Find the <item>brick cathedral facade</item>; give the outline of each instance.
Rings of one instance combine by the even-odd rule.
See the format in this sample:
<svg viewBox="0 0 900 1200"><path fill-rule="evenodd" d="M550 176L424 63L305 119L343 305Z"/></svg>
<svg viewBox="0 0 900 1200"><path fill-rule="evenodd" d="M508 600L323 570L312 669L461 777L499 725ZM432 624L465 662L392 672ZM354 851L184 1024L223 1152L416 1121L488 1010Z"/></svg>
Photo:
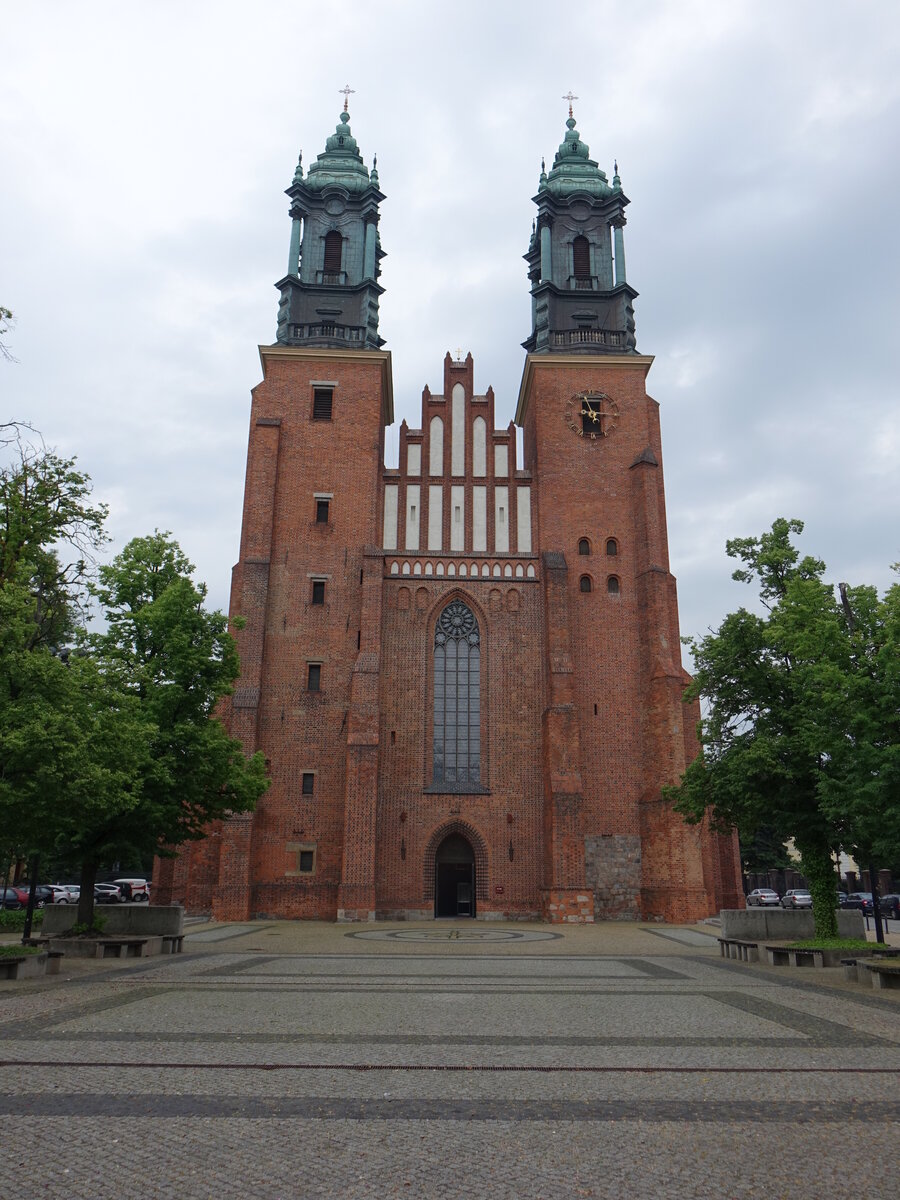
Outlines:
<svg viewBox="0 0 900 1200"><path fill-rule="evenodd" d="M300 163L290 189L292 227L288 271L281 281L276 343L260 348L264 380L253 391L240 557L233 574L231 612L246 622L237 635L243 674L223 714L233 734L268 759L272 785L253 814L235 816L156 869L157 898L235 921L259 916L356 920L458 916L584 921L620 917L687 921L741 902L737 839L683 823L660 795L696 753L696 711L684 707L675 581L669 570L658 407L644 387L652 359L636 350L633 300L624 260L625 198L617 172L610 184L570 119L550 173L542 171L527 259L533 319L515 415L525 450L519 462L514 424L496 429L494 392L477 393L473 358L444 358L439 392L423 391L420 428L400 427L399 468L384 467L384 428L393 421L391 360L379 332L379 176L363 164L346 111L306 176Z"/></svg>

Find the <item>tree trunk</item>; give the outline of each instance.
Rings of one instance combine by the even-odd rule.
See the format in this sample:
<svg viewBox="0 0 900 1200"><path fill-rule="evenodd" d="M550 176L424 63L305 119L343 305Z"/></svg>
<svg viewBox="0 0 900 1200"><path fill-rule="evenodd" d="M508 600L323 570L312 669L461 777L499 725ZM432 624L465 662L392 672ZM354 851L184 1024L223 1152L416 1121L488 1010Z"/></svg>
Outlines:
<svg viewBox="0 0 900 1200"><path fill-rule="evenodd" d="M800 845L798 841L797 846L801 854L803 873L808 881L813 904L814 934L817 939L832 939L838 937L837 918L837 877L829 846Z"/></svg>
<svg viewBox="0 0 900 1200"><path fill-rule="evenodd" d="M88 927L92 927L94 911L94 888L98 867L97 861L87 860L82 863L80 882L80 894L77 913L77 923Z"/></svg>

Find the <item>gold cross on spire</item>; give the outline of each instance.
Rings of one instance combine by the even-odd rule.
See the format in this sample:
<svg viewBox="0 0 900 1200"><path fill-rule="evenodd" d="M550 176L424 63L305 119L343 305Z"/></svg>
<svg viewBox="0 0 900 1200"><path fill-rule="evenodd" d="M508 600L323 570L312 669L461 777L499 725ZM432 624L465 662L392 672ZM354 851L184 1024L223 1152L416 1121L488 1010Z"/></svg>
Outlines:
<svg viewBox="0 0 900 1200"><path fill-rule="evenodd" d="M350 88L348 83L343 89L338 89L339 93L344 95L344 112L348 112L348 102L350 94L355 94L355 89Z"/></svg>
<svg viewBox="0 0 900 1200"><path fill-rule="evenodd" d="M572 93L570 88L568 93L561 97L569 102L569 118L573 118L573 111L572 102L580 97Z"/></svg>

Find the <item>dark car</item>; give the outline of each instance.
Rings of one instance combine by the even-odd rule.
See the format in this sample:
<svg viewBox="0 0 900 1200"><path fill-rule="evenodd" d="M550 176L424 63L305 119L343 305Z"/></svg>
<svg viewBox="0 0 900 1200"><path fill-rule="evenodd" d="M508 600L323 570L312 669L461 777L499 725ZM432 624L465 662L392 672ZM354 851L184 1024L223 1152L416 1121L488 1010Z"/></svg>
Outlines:
<svg viewBox="0 0 900 1200"><path fill-rule="evenodd" d="M4 889L0 889L0 908L11 910L19 910L25 907L20 898L17 889L10 887Z"/></svg>
<svg viewBox="0 0 900 1200"><path fill-rule="evenodd" d="M871 892L855 892L849 894L845 906L846 908L859 909L866 913L872 913L874 908L873 901L873 896Z"/></svg>
<svg viewBox="0 0 900 1200"><path fill-rule="evenodd" d="M896 920L900 920L900 894L893 893L881 896L879 902L879 910L882 916L888 917Z"/></svg>
<svg viewBox="0 0 900 1200"><path fill-rule="evenodd" d="M18 895L23 907L27 907L29 900L30 884L26 883L13 886L12 890L16 892ZM46 899L42 889L38 886L35 891L35 905L38 909L43 907Z"/></svg>

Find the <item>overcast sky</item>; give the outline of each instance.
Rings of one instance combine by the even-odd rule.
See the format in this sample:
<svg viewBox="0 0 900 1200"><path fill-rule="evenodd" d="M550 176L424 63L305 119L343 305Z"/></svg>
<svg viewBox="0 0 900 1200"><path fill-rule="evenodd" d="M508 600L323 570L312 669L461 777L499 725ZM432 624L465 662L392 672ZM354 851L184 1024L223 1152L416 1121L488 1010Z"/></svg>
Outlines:
<svg viewBox="0 0 900 1200"><path fill-rule="evenodd" d="M656 356L648 388L661 405L672 568L678 578L683 633L701 633L751 596L731 579L725 539L762 532L779 514L806 520L803 549L827 559L830 578L887 585L900 554L900 404L898 197L900 190L900 5L894 0L710 0L554 5L541 2L215 3L46 0L3 4L0 67L0 298L18 317L8 345L19 361L0 365L0 417L30 420L59 451L76 455L110 509L115 552L133 535L169 528L195 563L215 605L225 607L239 538L250 390L261 378L256 345L274 341L277 279L285 272L290 231L286 196L300 148L308 165L332 132L349 82L351 125L368 166L376 151L382 191L383 296L380 329L392 353L396 423L387 440L395 455L400 420L419 425L421 387L440 389L445 351L472 351L478 392L493 384L501 428L513 417L531 308L524 263L542 154L550 162L565 130L565 91L574 90L579 131L610 176L615 156L630 203L625 252L636 301L638 350Z"/></svg>

